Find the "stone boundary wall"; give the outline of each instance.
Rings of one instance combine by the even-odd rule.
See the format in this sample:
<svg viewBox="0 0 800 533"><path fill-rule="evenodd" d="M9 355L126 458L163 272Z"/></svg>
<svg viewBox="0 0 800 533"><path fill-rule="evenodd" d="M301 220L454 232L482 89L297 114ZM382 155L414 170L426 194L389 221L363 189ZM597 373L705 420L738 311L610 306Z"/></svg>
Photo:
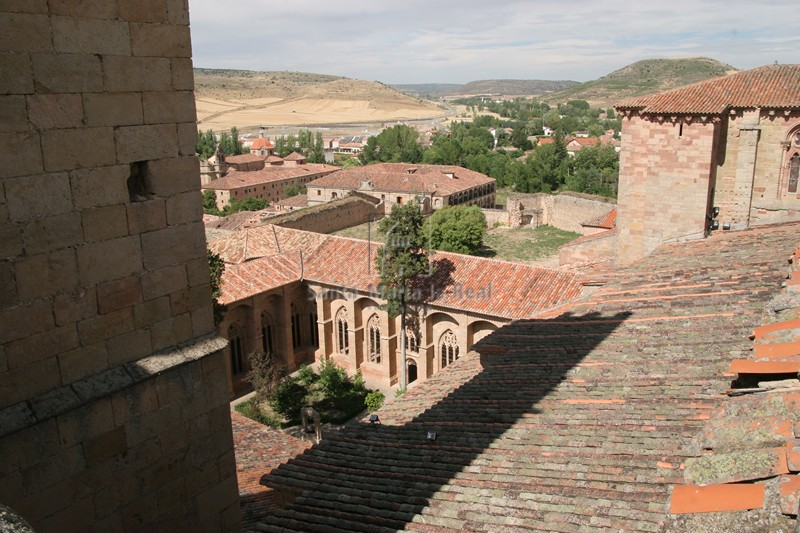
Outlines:
<svg viewBox="0 0 800 533"><path fill-rule="evenodd" d="M383 203L373 197L357 193L352 193L346 197L321 204L308 207L266 219L266 222L283 227L326 234L372 221L377 221L385 216Z"/></svg>
<svg viewBox="0 0 800 533"><path fill-rule="evenodd" d="M580 224L606 214L617 205L614 200L596 196L570 192L564 192L557 194L538 193L534 194L517 194L509 196L506 210L509 227L517 227L524 225L530 225L534 227L541 225L547 225L567 231L571 231L585 235L597 232L595 228L585 228Z"/></svg>
<svg viewBox="0 0 800 533"><path fill-rule="evenodd" d="M559 248L559 266L571 268L585 267L597 264L613 262L615 258L617 235L615 231L610 230L602 233L593 234L585 237L580 238Z"/></svg>
<svg viewBox="0 0 800 533"><path fill-rule="evenodd" d="M504 210L494 209L487 209L483 208L482 211L485 217L486 217L487 227L491 229L497 224L505 226L509 226L509 218L508 211Z"/></svg>

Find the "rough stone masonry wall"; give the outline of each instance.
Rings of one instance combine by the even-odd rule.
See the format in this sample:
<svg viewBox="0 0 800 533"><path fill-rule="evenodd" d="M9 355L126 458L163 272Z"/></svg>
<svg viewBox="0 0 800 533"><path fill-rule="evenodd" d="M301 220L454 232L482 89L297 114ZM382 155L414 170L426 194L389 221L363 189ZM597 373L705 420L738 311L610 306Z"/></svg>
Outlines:
<svg viewBox="0 0 800 533"><path fill-rule="evenodd" d="M239 528L238 505L222 345L215 340L199 189L199 165L194 153L196 131L188 8L185 0L9 0L0 9L0 319L0 500L21 512L38 531L107 530L174 530L188 523L219 530Z"/></svg>
<svg viewBox="0 0 800 533"><path fill-rule="evenodd" d="M709 190L711 185L716 125L712 123L703 123L698 120L681 125L634 116L623 120L623 145L621 150L617 226L617 260L621 263L628 263L649 254L657 245L670 240L700 238L704 237Z"/></svg>
<svg viewBox="0 0 800 533"><path fill-rule="evenodd" d="M370 220L374 222L385 216L385 211L382 203L371 197L367 199L352 194L346 197L322 204L316 205L289 213L280 215L266 219L269 223L284 227L327 234L343 229L366 223Z"/></svg>
<svg viewBox="0 0 800 533"><path fill-rule="evenodd" d="M564 230L584 234L596 233L596 229L583 227L581 224L606 214L615 207L614 200L578 193L566 192L558 194L549 194L541 193L526 195L520 194L511 196L508 201L509 221L510 227L515 227L519 222L519 214L516 207L521 204L523 208L522 213L529 215L534 214L531 224L540 225L547 225Z"/></svg>

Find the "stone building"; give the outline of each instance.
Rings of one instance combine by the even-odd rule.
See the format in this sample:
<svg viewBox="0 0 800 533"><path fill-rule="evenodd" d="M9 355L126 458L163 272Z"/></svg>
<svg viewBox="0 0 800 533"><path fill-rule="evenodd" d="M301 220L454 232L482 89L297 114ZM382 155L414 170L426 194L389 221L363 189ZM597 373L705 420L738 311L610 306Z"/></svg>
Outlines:
<svg viewBox="0 0 800 533"><path fill-rule="evenodd" d="M623 120L617 223L617 260L624 263L646 255L663 242L704 237L718 225L720 230L740 230L760 224L800 219L800 194L798 190L798 169L800 165L800 65L770 65L698 83L682 88L627 100L615 106Z"/></svg>
<svg viewBox="0 0 800 533"><path fill-rule="evenodd" d="M346 195L353 191L358 191L375 197L383 201L386 213L391 211L392 206L416 200L422 205L423 212L427 214L433 210L452 205L476 205L487 208L493 208L495 203L495 179L480 173L457 166L409 164L403 163L384 163L343 170L308 183L308 196L309 206L329 201Z"/></svg>
<svg viewBox="0 0 800 533"><path fill-rule="evenodd" d="M117 531L238 530L240 518L225 370L224 341L216 335L210 303L210 286L202 220L189 22L186 3L165 0L92 2L3 2L0 8L0 307L0 499L28 520L37 531Z"/></svg>
<svg viewBox="0 0 800 533"><path fill-rule="evenodd" d="M226 260L221 301L229 307L219 332L229 339L228 359L232 392L239 388L248 368L248 355L258 350L280 355L291 371L300 365L331 358L351 375L360 369L368 386L385 390L398 384L400 352L400 318L391 319L380 306L386 302L377 294L378 272L374 262L380 244L267 225L224 236L210 234L211 248ZM511 320L529 317L572 300L581 294L583 288L572 273L521 264L442 252L432 255L436 273L419 286L429 297L428 303L417 312L406 333L408 383L427 379L468 352L473 344Z"/></svg>

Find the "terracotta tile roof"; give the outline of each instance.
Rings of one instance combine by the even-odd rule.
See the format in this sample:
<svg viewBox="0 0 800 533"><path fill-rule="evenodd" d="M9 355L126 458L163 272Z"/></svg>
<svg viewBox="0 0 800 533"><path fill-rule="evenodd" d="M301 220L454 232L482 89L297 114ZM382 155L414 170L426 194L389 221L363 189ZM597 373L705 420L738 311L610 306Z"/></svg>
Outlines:
<svg viewBox="0 0 800 533"><path fill-rule="evenodd" d="M616 227L616 223L617 209L613 208L608 212L592 219L586 222L581 223L582 226L593 227L608 229L612 229Z"/></svg>
<svg viewBox="0 0 800 533"><path fill-rule="evenodd" d="M202 187L203 189L226 190L236 189L309 176L322 175L337 171L339 167L323 164L306 164L301 166L286 167L280 166L267 166L263 169L252 171L240 171L232 170L224 177L210 182Z"/></svg>
<svg viewBox="0 0 800 533"><path fill-rule="evenodd" d="M273 145L268 138L260 137L253 141L250 147L251 150L259 150L263 148L269 150L274 149L274 145Z"/></svg>
<svg viewBox="0 0 800 533"><path fill-rule="evenodd" d="M271 164L280 163L284 161L283 158L280 157L276 155L270 155L265 159L266 163Z"/></svg>
<svg viewBox="0 0 800 533"><path fill-rule="evenodd" d="M619 110L630 109L649 114L672 113L695 114L720 114L731 108L785 108L796 109L800 108L800 65L769 65L700 82L684 87L625 100L614 106Z"/></svg>
<svg viewBox="0 0 800 533"><path fill-rule="evenodd" d="M280 254L240 263L226 264L221 285L222 294L219 299L220 303L226 305L299 280L301 275L300 253L299 249Z"/></svg>
<svg viewBox="0 0 800 533"><path fill-rule="evenodd" d="M292 152L284 158L282 159L285 161L298 161L296 162L305 161L306 157L301 154L297 152Z"/></svg>
<svg viewBox="0 0 800 533"><path fill-rule="evenodd" d="M220 255L226 263L240 263L262 257L273 256L288 252L297 252L302 251L306 255L315 249L321 242L328 238L326 235L276 226L269 224L265 224L236 232L230 236L216 239L209 243L209 248L214 252Z"/></svg>
<svg viewBox="0 0 800 533"><path fill-rule="evenodd" d="M286 198L281 200L277 202L276 206L288 207L299 208L308 207L308 196L305 194L300 194L292 197Z"/></svg>
<svg viewBox="0 0 800 533"><path fill-rule="evenodd" d="M256 154L248 153L249 154L244 154L228 156L224 157L226 162L232 164L238 164L258 162L264 162L265 158L262 156Z"/></svg>
<svg viewBox="0 0 800 533"><path fill-rule="evenodd" d="M365 180L371 181L375 190L390 192L407 192L432 193L436 196L445 196L481 185L495 183L494 179L483 174L456 166L438 165L417 165L401 163L384 163L347 169L315 180L308 185L312 187L358 189Z"/></svg>
<svg viewBox="0 0 800 533"><path fill-rule="evenodd" d="M726 400L724 392L731 382L723 374L735 355L748 353L747 338L781 283L784 258L776 257L798 233L799 224L720 234L700 242L664 245L643 261L612 273L609 284L552 319L529 319L512 322L477 344L476 349L380 410L381 426L357 422L268 473L263 483L293 498L259 524L262 531L508 531L525 529L551 531L601 530L663 531L670 516L676 517L671 531L737 531L741 523L763 523L766 530L794 530L793 520L781 515L736 514L728 527L702 529L682 521L703 515L667 515L673 486L685 484L682 466L701 451L697 438L721 407L739 413L753 413L747 397ZM798 403L772 405L773 415L799 412ZM767 495L778 494L778 488L767 484ZM438 434L435 442L425 439L430 430Z"/></svg>

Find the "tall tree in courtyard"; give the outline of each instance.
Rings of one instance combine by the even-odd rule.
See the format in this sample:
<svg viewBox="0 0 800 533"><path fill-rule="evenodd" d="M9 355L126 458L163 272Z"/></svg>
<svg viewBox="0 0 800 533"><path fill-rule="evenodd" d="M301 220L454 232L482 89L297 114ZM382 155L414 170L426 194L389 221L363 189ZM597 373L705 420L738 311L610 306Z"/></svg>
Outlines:
<svg viewBox="0 0 800 533"><path fill-rule="evenodd" d="M419 204L413 201L403 205L395 205L389 216L380 221L379 230L386 235L385 245L378 250L376 265L380 274L379 288L382 298L386 301L385 308L391 318L400 316L401 320L400 330L401 370L400 386L403 391L407 387L406 366L406 324L410 306L424 303L427 291L421 289L419 283L414 288L411 283L432 270L423 227L424 219Z"/></svg>

